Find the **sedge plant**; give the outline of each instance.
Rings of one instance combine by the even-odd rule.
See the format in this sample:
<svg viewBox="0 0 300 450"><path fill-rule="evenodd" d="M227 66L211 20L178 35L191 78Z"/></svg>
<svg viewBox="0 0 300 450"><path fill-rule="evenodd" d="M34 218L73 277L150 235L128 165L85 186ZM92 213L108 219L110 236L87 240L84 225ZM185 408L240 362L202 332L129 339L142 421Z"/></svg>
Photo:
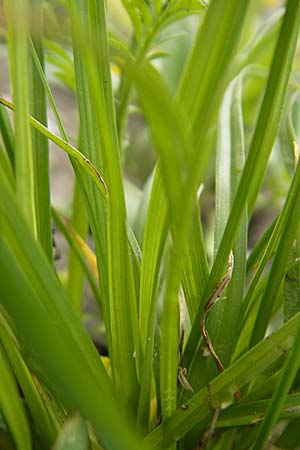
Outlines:
<svg viewBox="0 0 300 450"><path fill-rule="evenodd" d="M299 56L300 0L288 0L258 23L256 18L264 3L254 0L130 0L121 0L130 24L129 38L110 30L107 11L111 4L102 0L70 0L51 2L40 0L4 0L5 36L8 52L12 98L0 97L0 447L20 450L43 449L106 450L243 449L262 450L272 443L279 448L293 449L299 447L300 399L300 299L300 175L299 154L300 132ZM142 192L134 221L129 216L125 197L127 145L132 115L138 115L148 133L156 155L155 166ZM74 173L74 194L69 218L57 209L50 201L49 142L67 154ZM56 67L56 75L76 96L79 120L77 139L68 136L52 92L46 61ZM99 354L84 326L84 283L86 279L100 310L108 357ZM278 180L271 174L274 167L284 179L279 205L264 230L249 246L253 220L261 212L265 189L272 193ZM52 230L53 222L68 242L67 280L61 278L55 263ZM66 33L59 37L46 33L46 20L55 15L54 2L63 12ZM214 184L213 216L205 211L210 182ZM60 134L53 133L47 125L50 109ZM112 70L118 71L118 89L112 87ZM214 221L213 233L208 232L206 216Z"/></svg>

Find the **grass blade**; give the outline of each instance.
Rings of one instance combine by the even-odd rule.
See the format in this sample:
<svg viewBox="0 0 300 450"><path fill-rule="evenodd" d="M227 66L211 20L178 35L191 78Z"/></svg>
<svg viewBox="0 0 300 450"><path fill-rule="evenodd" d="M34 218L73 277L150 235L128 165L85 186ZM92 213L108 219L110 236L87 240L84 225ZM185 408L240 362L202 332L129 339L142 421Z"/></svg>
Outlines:
<svg viewBox="0 0 300 450"><path fill-rule="evenodd" d="M135 297L133 270L127 235L126 211L117 133L114 111L109 58L108 39L106 25L106 9L105 2L90 0L88 4L88 23L82 17L82 23L75 22L75 29L82 39L77 44L82 55L84 62L82 69L85 70L92 102L92 111L95 117L100 139L100 148L109 196L107 204L107 243L108 279L110 316L111 344L110 353L113 376L117 391L129 410L134 410L137 403L137 379L134 355L138 346L138 334L137 301ZM71 1L70 6L75 7L73 16L76 21L76 2ZM86 46L86 28L87 26L90 45Z"/></svg>
<svg viewBox="0 0 300 450"><path fill-rule="evenodd" d="M80 167L88 174L96 185L103 197L106 198L107 194L107 189L103 178L93 164L78 150L73 146L64 140L57 136L51 132L43 125L34 118L30 116L30 121L33 126L44 135L59 147L63 150L72 158L79 163ZM1 97L0 98L0 103L4 105L11 110L15 109L13 104Z"/></svg>
<svg viewBox="0 0 300 450"><path fill-rule="evenodd" d="M237 426L246 426L263 420L262 416L265 415L266 411L270 404L270 399L266 400L262 400L249 402L244 402L235 405L228 409L221 412L217 425L218 428ZM299 393L287 395L280 412L280 420L287 420L299 416L299 406L300 402Z"/></svg>
<svg viewBox="0 0 300 450"><path fill-rule="evenodd" d="M89 85L85 61L85 55L82 49L79 36L82 28L86 30L85 20L88 16L87 1L82 1L78 2L70 1L69 4L75 74L76 87L80 124L80 143L82 151L93 163L97 169L101 171L103 166L100 148L100 139L99 130L91 99L92 95ZM99 283L101 299L100 307L102 312L106 330L106 336L109 350L112 346L111 335L109 291L108 284L108 259L107 236L107 212L106 205L99 196L96 188L90 180L86 180L79 174L78 180L85 204L93 236L98 263L98 267L101 267L101 273L99 273ZM80 17L84 23L77 23ZM82 39L86 39L86 34Z"/></svg>
<svg viewBox="0 0 300 450"><path fill-rule="evenodd" d="M35 186L39 186L35 190L36 221L37 231L37 238L50 261L52 262L52 233L51 222L50 199L49 160L48 139L36 130L31 130L33 167ZM29 58L29 70L30 74L29 79L30 112L33 117L46 126L47 126L47 116L46 93L37 69L32 58ZM40 0L28 0L28 7L31 11L29 24L32 41L32 45L35 49L42 70L44 70L44 53L42 41L43 37L43 19L42 6Z"/></svg>
<svg viewBox="0 0 300 450"><path fill-rule="evenodd" d="M100 294L99 290L95 276L92 272L86 261L86 256L83 251L79 246L78 241L74 235L77 232L73 228L69 226L63 218L52 208L52 215L57 226L63 234L67 241L71 249L88 281L95 297L98 301L98 304L101 304L100 298ZM82 292L75 291L74 293L75 299L79 299L75 303L74 298L71 296L69 290L69 284L71 280L68 279L67 291L69 295L72 305L80 318L82 314ZM78 286L82 287L81 283L79 283L77 277L74 284L78 290ZM74 289L72 286L72 291Z"/></svg>
<svg viewBox="0 0 300 450"><path fill-rule="evenodd" d="M86 272L83 265L80 256L78 259L77 246L72 240L73 244L69 251L68 260L68 274L67 291L70 299L75 309L80 316L82 313L84 272L89 275L90 271ZM73 192L72 213L71 226L79 235L84 240L86 240L88 233L88 219L83 199L78 182L76 179ZM101 304L97 282L91 283L91 278L87 275L95 296L98 300L98 304Z"/></svg>
<svg viewBox="0 0 300 450"><path fill-rule="evenodd" d="M29 82L27 52L27 26L26 19L28 11L28 5L26 1L19 1L15 0L11 1L6 0L4 4L8 22L8 37L10 66L13 94L13 98L16 105L16 113L14 118L15 130L15 150L16 190L20 206L27 221L30 225L33 235L37 237L37 214L35 198L36 192L34 166L34 161L31 138L31 132L29 122L29 99L28 90Z"/></svg>
<svg viewBox="0 0 300 450"><path fill-rule="evenodd" d="M23 359L15 341L15 339L2 313L0 313L0 320L1 324L0 331L0 339L10 363L21 389L31 416L32 417L37 431L43 443L46 447L51 447L53 444L60 427L51 420L32 377Z"/></svg>
<svg viewBox="0 0 300 450"><path fill-rule="evenodd" d="M159 271L164 247L168 229L168 209L166 196L162 180L160 164L156 168L153 182L145 227L143 242L143 253L141 269L139 316L139 330L141 346L140 347L142 365L141 370L141 389L139 400L137 421L138 425L141 429L147 429L149 425L151 382L153 370L152 363L154 346L156 311L159 285Z"/></svg>
<svg viewBox="0 0 300 450"><path fill-rule="evenodd" d="M11 168L14 169L15 167L15 163L14 148L15 138L13 129L8 115L6 109L3 105L0 105L0 131L6 151L7 154L11 165Z"/></svg>
<svg viewBox="0 0 300 450"><path fill-rule="evenodd" d="M220 139L219 156L217 156L217 173L219 178L217 178L216 207L216 240L215 245L217 250L224 231L224 227L230 212L230 208L234 198L241 173L243 169L245 158L245 151L244 134L242 110L242 80L239 76L230 85L224 98L223 108L221 109L220 120ZM213 340L216 350L225 366L229 363L238 338L242 305L242 301L244 294L246 266L247 244L247 214L245 213L240 226L233 249L234 261L234 266L232 278L226 292L226 300L215 306L214 313L214 319L219 322L218 332ZM227 171L227 180L224 180L225 177L224 172ZM229 131L229 136L226 135L226 126ZM226 164L226 158L229 158L228 168ZM220 217L217 211L221 212Z"/></svg>
<svg viewBox="0 0 300 450"><path fill-rule="evenodd" d="M0 344L0 366L1 378L0 401L0 407L1 413L4 417L7 425L13 437L15 443L18 450L31 450L31 438L25 412L19 396L17 385L6 355L5 354L2 344Z"/></svg>

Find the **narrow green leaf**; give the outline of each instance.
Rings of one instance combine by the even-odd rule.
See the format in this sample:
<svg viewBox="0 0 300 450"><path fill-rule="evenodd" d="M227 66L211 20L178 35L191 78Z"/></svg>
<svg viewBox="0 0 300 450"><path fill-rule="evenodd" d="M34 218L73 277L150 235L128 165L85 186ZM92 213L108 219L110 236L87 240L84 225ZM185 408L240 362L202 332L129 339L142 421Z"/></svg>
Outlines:
<svg viewBox="0 0 300 450"><path fill-rule="evenodd" d="M270 404L270 399L266 400L262 400L249 402L242 402L222 411L218 420L217 425L218 428L229 427L236 427L253 425L262 421L267 409ZM298 392L287 396L280 412L280 420L287 420L299 416L300 412L300 397Z"/></svg>
<svg viewBox="0 0 300 450"><path fill-rule="evenodd" d="M208 109L215 111L221 96L226 78L225 74L228 70L238 42L249 2L245 1L237 2L233 0L210 1L210 2L202 23L195 40L195 43L185 68L176 97L183 108L184 112L189 119L189 126L193 131L196 145L200 145L200 141L203 137L202 128L209 119ZM206 160L202 154L203 162L199 168L199 178L203 173L204 165ZM214 40L210 40L210 36L215 36ZM208 45L203 45L204 41Z"/></svg>
<svg viewBox="0 0 300 450"><path fill-rule="evenodd" d="M277 295L283 278L288 260L289 253L299 226L300 220L300 164L299 162L291 185L289 194L287 198L287 203L290 203L289 213L285 219L280 239L270 272L267 283L260 305L254 326L251 338L250 345L254 345L264 337L272 312L272 306ZM300 6L299 8L299 17L300 15Z"/></svg>
<svg viewBox="0 0 300 450"><path fill-rule="evenodd" d="M239 56L239 61L238 66L239 70L244 67L262 57L271 54L269 46L273 46L276 41L276 36L280 28L284 14L284 8L280 8L264 21L262 25L255 33L252 39L247 45L241 52Z"/></svg>
<svg viewBox="0 0 300 450"><path fill-rule="evenodd" d="M12 168L11 162L7 154L1 146L0 147L0 165L2 166L4 173L8 180L10 184L13 188L15 191L15 176L13 170L13 166Z"/></svg>
<svg viewBox="0 0 300 450"><path fill-rule="evenodd" d="M153 0L152 2L154 6L155 11L157 15L159 14L162 8L162 0Z"/></svg>
<svg viewBox="0 0 300 450"><path fill-rule="evenodd" d="M220 114L220 122L219 126L220 136L217 158L216 183L216 237L215 246L217 251L222 236L243 168L245 159L245 150L242 108L242 79L238 76L230 85L225 95ZM233 247L234 265L232 279L226 291L226 299L219 303L214 310L214 318L218 323L218 330L216 335L211 335L216 351L225 367L229 362L238 338L245 282L247 246L247 215L245 212Z"/></svg>
<svg viewBox="0 0 300 450"><path fill-rule="evenodd" d="M18 450L31 450L31 439L29 427L24 409L18 392L18 388L8 360L3 348L2 344L0 344L0 371L1 375L0 382L0 410L13 437L15 443Z"/></svg>
<svg viewBox="0 0 300 450"><path fill-rule="evenodd" d="M172 9L174 11L181 10L189 10L198 11L203 10L206 5L206 3L202 0L177 0L175 4Z"/></svg>
<svg viewBox="0 0 300 450"><path fill-rule="evenodd" d="M141 42L143 37L143 27L142 18L140 12L136 6L134 1L132 0L122 0L123 5L131 21L134 30L135 36L138 42Z"/></svg>
<svg viewBox="0 0 300 450"><path fill-rule="evenodd" d="M180 193L182 188L186 163L183 156L188 154L188 143L184 131L183 125L171 104L171 100L166 87L163 83L160 74L148 63L142 63L138 66L134 65L128 66L128 74L134 79L135 87L138 92L140 102L152 133L152 138L157 152L160 158L161 169L172 215L177 206ZM157 95L150 95L150 92L155 92Z"/></svg>
<svg viewBox="0 0 300 450"><path fill-rule="evenodd" d="M43 125L34 118L30 116L30 121L33 126L63 150L71 157L78 162L80 166L91 178L96 185L102 195L105 199L107 196L107 189L104 181L98 170L95 167L82 153L73 146L51 132ZM14 110L14 105L8 101L1 97L0 98L0 103L4 105L9 109Z"/></svg>
<svg viewBox="0 0 300 450"><path fill-rule="evenodd" d="M8 115L6 109L3 105L0 105L0 131L6 151L12 168L14 169L15 165L14 147L15 143L15 138L12 126Z"/></svg>
<svg viewBox="0 0 300 450"><path fill-rule="evenodd" d="M101 304L100 297L99 289L96 280L87 263L84 255L72 233L69 228L67 224L59 214L52 207L52 214L55 222L57 226L63 234L68 242L76 259L87 279L95 297L99 305ZM72 278L68 279L68 284L67 291L72 305L80 318L82 314L82 281L79 276L79 280L76 278L74 282L76 288L79 289L79 292L75 291L74 294L74 298L71 294L73 294L73 286L71 286L71 293L70 292L70 285ZM75 274L77 271L75 269Z"/></svg>
<svg viewBox="0 0 300 450"><path fill-rule="evenodd" d="M57 123L58 127L60 131L60 134L63 139L68 142L69 141L68 137L64 128L59 114L50 88L45 75L43 68L36 50L32 40L30 40L30 47L32 56L35 66L37 72L38 72L40 79L48 98L51 107Z"/></svg>
<svg viewBox="0 0 300 450"><path fill-rule="evenodd" d="M288 265L293 267L286 271L284 282L284 313L285 321L289 319L295 314L300 311L300 271L299 264L295 263L299 257L298 238L292 247L288 260Z"/></svg>
<svg viewBox="0 0 300 450"><path fill-rule="evenodd" d="M252 270L256 267L263 252L264 251L273 231L276 224L277 216L275 219L265 231L260 238L253 249L252 250L247 260L247 276L249 276Z"/></svg>
<svg viewBox="0 0 300 450"><path fill-rule="evenodd" d="M183 270L182 285L191 323L193 323L203 294L208 277L209 271L204 242L201 222L200 219L200 209L198 205L198 198L195 202L194 212L193 216L188 248L185 254L183 265Z"/></svg>
<svg viewBox="0 0 300 450"><path fill-rule="evenodd" d="M68 278L67 291L71 301L75 309L80 316L82 314L84 270L82 263L84 259L78 259L77 247L73 240L73 244L69 250L68 261ZM71 224L74 230L85 240L88 234L88 218L80 188L77 180L76 180L73 191L72 216ZM101 301L99 297L99 292L96 281L88 275L90 284L93 290L94 294L98 299L98 303L101 304ZM90 274L89 270L87 273Z"/></svg>
<svg viewBox="0 0 300 450"><path fill-rule="evenodd" d="M149 29L152 23L152 16L147 3L143 0L131 0L136 9L138 9L140 13L141 17L146 28L147 29Z"/></svg>
<svg viewBox="0 0 300 450"><path fill-rule="evenodd" d="M299 438L298 434L300 422L300 418L298 418L291 421L277 440L275 445L280 448L284 448L288 450L294 450L297 446L299 442Z"/></svg>
<svg viewBox="0 0 300 450"><path fill-rule="evenodd" d="M149 445L150 449L168 448L172 443L181 438L201 420L210 416L212 408L228 406L228 402L233 402L233 396L234 392L252 380L293 346L297 334L300 321L300 316L298 314L268 338L249 351L227 369L215 378L206 386L188 400L183 408L179 408L161 425L152 432L145 440Z"/></svg>
<svg viewBox="0 0 300 450"><path fill-rule="evenodd" d="M140 295L139 302L139 326L141 361L141 389L139 398L137 422L139 427L147 429L149 425L149 418L151 397L151 385L153 369L152 364L154 345L156 311L158 295L159 281L159 273L162 255L168 230L168 214L167 201L161 175L161 168L159 164L156 168L154 178L148 210L143 241L143 254L141 268Z"/></svg>
<svg viewBox="0 0 300 450"><path fill-rule="evenodd" d="M21 388L28 408L35 425L35 429L41 440L46 447L51 447L53 444L59 429L58 424L51 420L32 377L23 359L15 341L12 333L1 311L0 313L0 339L15 375L16 378Z"/></svg>
<svg viewBox="0 0 300 450"><path fill-rule="evenodd" d="M71 1L70 5L74 10L73 18L78 42L78 33L80 40L77 44L84 61L83 69L87 79L93 113L95 117L95 123L99 132L101 157L109 195L109 199L107 203L107 225L108 277L109 297L110 325L109 323L111 342L110 354L113 377L118 394L126 406L132 411L136 409L138 391L136 369L136 360L134 356L139 344L138 331L137 301L135 297L133 270L127 235L126 210L117 132L112 91L106 18L106 6L104 1L89 0L88 11L88 24L82 16L82 23L78 22L78 14L76 15L76 2ZM87 38L91 38L90 45L88 45ZM88 25L88 36L86 31Z"/></svg>
<svg viewBox="0 0 300 450"><path fill-rule="evenodd" d="M295 92L290 98L285 110L283 118L279 135L280 149L282 153L284 161L291 176L293 175L299 156L300 132L300 128L299 124L300 120L300 92Z"/></svg>
<svg viewBox="0 0 300 450"><path fill-rule="evenodd" d="M85 56L80 43L79 34L82 27L85 31L85 36L81 39L86 39L86 24L77 24L79 17L84 21L88 14L86 1L74 2L69 2L72 39L77 97L80 122L80 143L82 152L90 159L98 170L102 171L102 161L100 149L100 139L99 130L91 99L92 99L92 94L89 87L85 61ZM77 177L83 196L86 207L95 245L95 249L97 257L98 267L101 267L101 273L99 273L99 283L101 299L101 309L106 330L106 336L109 350L112 346L111 339L110 312L109 300L108 275L107 223L107 214L106 205L103 201L91 180L86 180L78 172Z"/></svg>
<svg viewBox="0 0 300 450"><path fill-rule="evenodd" d="M35 191L36 222L37 230L37 238L50 261L53 262L52 249L52 236L50 202L49 158L48 139L36 130L31 130L32 146L32 151ZM32 116L47 127L47 115L46 92L33 59L29 57L29 82L30 112ZM44 70L44 51L42 42L43 36L43 21L42 6L40 0L28 0L28 7L30 10L29 27L32 40L32 45L35 49L37 57L40 63L42 71ZM27 116L25 120L27 122Z"/></svg>
<svg viewBox="0 0 300 450"><path fill-rule="evenodd" d="M18 200L23 213L31 227L33 235L37 237L37 226L35 196L36 192L33 151L32 152L31 132L29 122L29 97L28 92L29 82L28 65L27 42L27 30L28 24L26 20L28 12L28 5L26 1L11 0L6 0L4 4L8 23L8 37L9 57L13 96L13 100L16 105L16 113L14 117L15 133L15 159L16 181L16 191L18 196Z"/></svg>

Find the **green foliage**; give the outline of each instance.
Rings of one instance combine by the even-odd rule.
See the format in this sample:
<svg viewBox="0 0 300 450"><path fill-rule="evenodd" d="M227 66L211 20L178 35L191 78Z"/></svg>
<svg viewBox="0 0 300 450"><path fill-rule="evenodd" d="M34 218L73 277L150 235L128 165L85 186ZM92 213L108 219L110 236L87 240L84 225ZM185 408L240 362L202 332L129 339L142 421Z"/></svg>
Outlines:
<svg viewBox="0 0 300 450"><path fill-rule="evenodd" d="M110 29L105 0L72 0L64 1L8 0L4 2L7 25L7 42L13 101L0 97L0 445L21 450L182 449L207 448L211 450L262 449L276 436L278 446L294 449L299 421L300 318L299 289L300 171L299 154L300 106L297 45L300 22L300 0L289 0L258 26L257 18L265 17L260 2L235 0L169 0L123 0L123 13L129 25L130 39ZM128 213L128 146L136 121L147 136L145 147L155 149L156 164L135 205L135 220ZM75 179L70 218L66 217L50 202L49 141L68 155ZM77 99L79 121L77 141L67 135L53 90L53 74ZM85 279L100 309L101 338L105 337L108 357L100 356L85 328ZM51 216L68 245L67 282L54 260L51 231ZM265 205L270 197L275 207L263 233L252 236L255 217L271 212ZM279 175L282 179L279 199L270 187ZM60 137L47 126L51 108ZM173 50L182 39L188 55ZM233 252L233 271L228 265L228 256ZM52 75L45 72L45 60L51 65ZM214 207L206 207L214 191ZM60 35L58 24L64 23L65 33ZM112 75L118 79L118 88L113 87ZM51 18L46 30L42 20Z"/></svg>

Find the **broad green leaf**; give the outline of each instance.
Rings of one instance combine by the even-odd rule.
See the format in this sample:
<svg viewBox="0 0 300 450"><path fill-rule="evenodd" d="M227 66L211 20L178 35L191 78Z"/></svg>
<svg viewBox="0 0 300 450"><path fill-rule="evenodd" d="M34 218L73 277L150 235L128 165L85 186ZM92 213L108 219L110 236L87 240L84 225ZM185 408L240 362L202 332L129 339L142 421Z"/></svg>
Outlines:
<svg viewBox="0 0 300 450"><path fill-rule="evenodd" d="M2 344L0 344L0 410L13 437L17 450L31 450L31 439L29 427L26 416L25 411L20 398L17 385L13 373L6 355L3 348Z"/></svg>
<svg viewBox="0 0 300 450"><path fill-rule="evenodd" d="M88 433L87 426L85 422L79 415L75 415L69 419L65 424L52 450L88 450L89 446L88 441Z"/></svg>

